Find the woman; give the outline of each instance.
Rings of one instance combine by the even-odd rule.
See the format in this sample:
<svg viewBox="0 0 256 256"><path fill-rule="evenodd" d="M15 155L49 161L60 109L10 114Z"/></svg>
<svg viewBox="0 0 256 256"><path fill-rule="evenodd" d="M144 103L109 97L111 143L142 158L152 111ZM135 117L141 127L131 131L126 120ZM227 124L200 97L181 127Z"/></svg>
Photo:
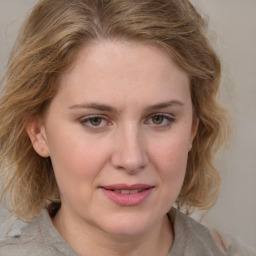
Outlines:
<svg viewBox="0 0 256 256"><path fill-rule="evenodd" d="M214 154L227 137L227 126L224 111L216 101L220 77L220 62L204 34L205 22L187 0L138 1L124 0L41 0L34 8L20 33L11 55L8 69L2 82L3 88L0 103L0 122L2 199L11 196L13 209L10 213L29 223L19 234L0 243L0 255L145 255L149 256L200 255L251 255L233 240L201 225L172 206L185 209L189 213L193 208L208 209L215 204L220 183L218 174L212 163Z"/></svg>

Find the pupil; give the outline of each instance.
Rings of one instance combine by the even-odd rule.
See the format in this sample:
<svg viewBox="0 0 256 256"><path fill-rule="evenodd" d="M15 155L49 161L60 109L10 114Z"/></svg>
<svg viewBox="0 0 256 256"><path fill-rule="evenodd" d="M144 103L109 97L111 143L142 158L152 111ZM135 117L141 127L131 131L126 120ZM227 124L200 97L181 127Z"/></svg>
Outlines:
<svg viewBox="0 0 256 256"><path fill-rule="evenodd" d="M100 125L101 121L101 118L95 117L96 118L92 118L90 121L90 122L93 126L97 126Z"/></svg>

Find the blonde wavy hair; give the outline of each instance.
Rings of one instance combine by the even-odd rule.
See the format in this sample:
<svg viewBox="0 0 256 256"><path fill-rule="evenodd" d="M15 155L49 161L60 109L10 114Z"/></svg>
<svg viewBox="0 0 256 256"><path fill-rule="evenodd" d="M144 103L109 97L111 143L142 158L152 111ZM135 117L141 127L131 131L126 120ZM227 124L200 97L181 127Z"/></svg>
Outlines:
<svg viewBox="0 0 256 256"><path fill-rule="evenodd" d="M12 206L8 211L23 220L29 220L35 217L41 209L60 202L58 189L50 159L41 157L34 151L26 130L27 123L34 117L43 115L48 104L56 94L58 89L58 79L61 73L71 65L79 51L83 47L104 39L134 41L149 43L162 47L190 77L191 95L195 114L200 120L198 131L188 158L187 169L184 183L176 203L179 208L184 207L188 210L193 208L208 209L215 203L220 185L220 177L213 164L213 156L218 149L226 140L228 132L225 111L216 101L217 93L219 89L221 68L219 59L210 44L205 34L207 27L206 23L189 1L184 0L41 0L34 8L22 28L10 56L8 68L1 82L2 88L0 103L0 161L2 188L1 199L11 198Z"/></svg>

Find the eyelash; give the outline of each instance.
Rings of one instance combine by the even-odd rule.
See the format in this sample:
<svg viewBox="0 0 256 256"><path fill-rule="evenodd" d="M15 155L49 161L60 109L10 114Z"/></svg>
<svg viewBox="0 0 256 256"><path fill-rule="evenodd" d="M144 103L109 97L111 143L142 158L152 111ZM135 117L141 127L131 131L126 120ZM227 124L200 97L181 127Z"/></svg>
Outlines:
<svg viewBox="0 0 256 256"><path fill-rule="evenodd" d="M100 131L105 129L107 125L111 124L111 123L105 116L101 115L91 115L81 118L79 121L80 124L86 128L91 130L94 131ZM175 121L176 120L175 117L169 114L157 113L153 114L152 114L147 117L144 123L153 126L157 129L158 128L162 129L170 127ZM153 118L157 118L156 117L164 119L158 124L154 123L152 120ZM94 119L99 119L100 122L99 125L94 125L91 123L93 120Z"/></svg>

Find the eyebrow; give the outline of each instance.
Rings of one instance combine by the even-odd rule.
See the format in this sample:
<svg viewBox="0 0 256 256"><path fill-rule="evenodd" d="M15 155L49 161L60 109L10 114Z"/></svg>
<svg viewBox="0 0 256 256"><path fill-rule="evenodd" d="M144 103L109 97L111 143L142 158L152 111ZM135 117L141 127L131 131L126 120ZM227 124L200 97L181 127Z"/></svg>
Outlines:
<svg viewBox="0 0 256 256"><path fill-rule="evenodd" d="M83 103L81 104L76 104L69 107L69 109L81 109L85 108L88 109L93 109L101 111L112 112L117 112L117 110L115 108L108 105L95 103Z"/></svg>
<svg viewBox="0 0 256 256"><path fill-rule="evenodd" d="M84 108L88 109L92 109L101 111L117 113L118 112L117 109L111 106L103 104L95 103L91 102L93 103L88 103L76 104L69 107L69 109L84 109ZM163 102L156 104L155 104L145 108L145 110L146 112L155 110L167 108L173 106L185 106L183 105L185 104L180 101L176 100L172 100L170 101Z"/></svg>
<svg viewBox="0 0 256 256"><path fill-rule="evenodd" d="M146 111L150 111L160 109L162 109L174 106L184 106L184 103L180 101L176 100L173 100L169 101L156 104L153 105L146 108Z"/></svg>

